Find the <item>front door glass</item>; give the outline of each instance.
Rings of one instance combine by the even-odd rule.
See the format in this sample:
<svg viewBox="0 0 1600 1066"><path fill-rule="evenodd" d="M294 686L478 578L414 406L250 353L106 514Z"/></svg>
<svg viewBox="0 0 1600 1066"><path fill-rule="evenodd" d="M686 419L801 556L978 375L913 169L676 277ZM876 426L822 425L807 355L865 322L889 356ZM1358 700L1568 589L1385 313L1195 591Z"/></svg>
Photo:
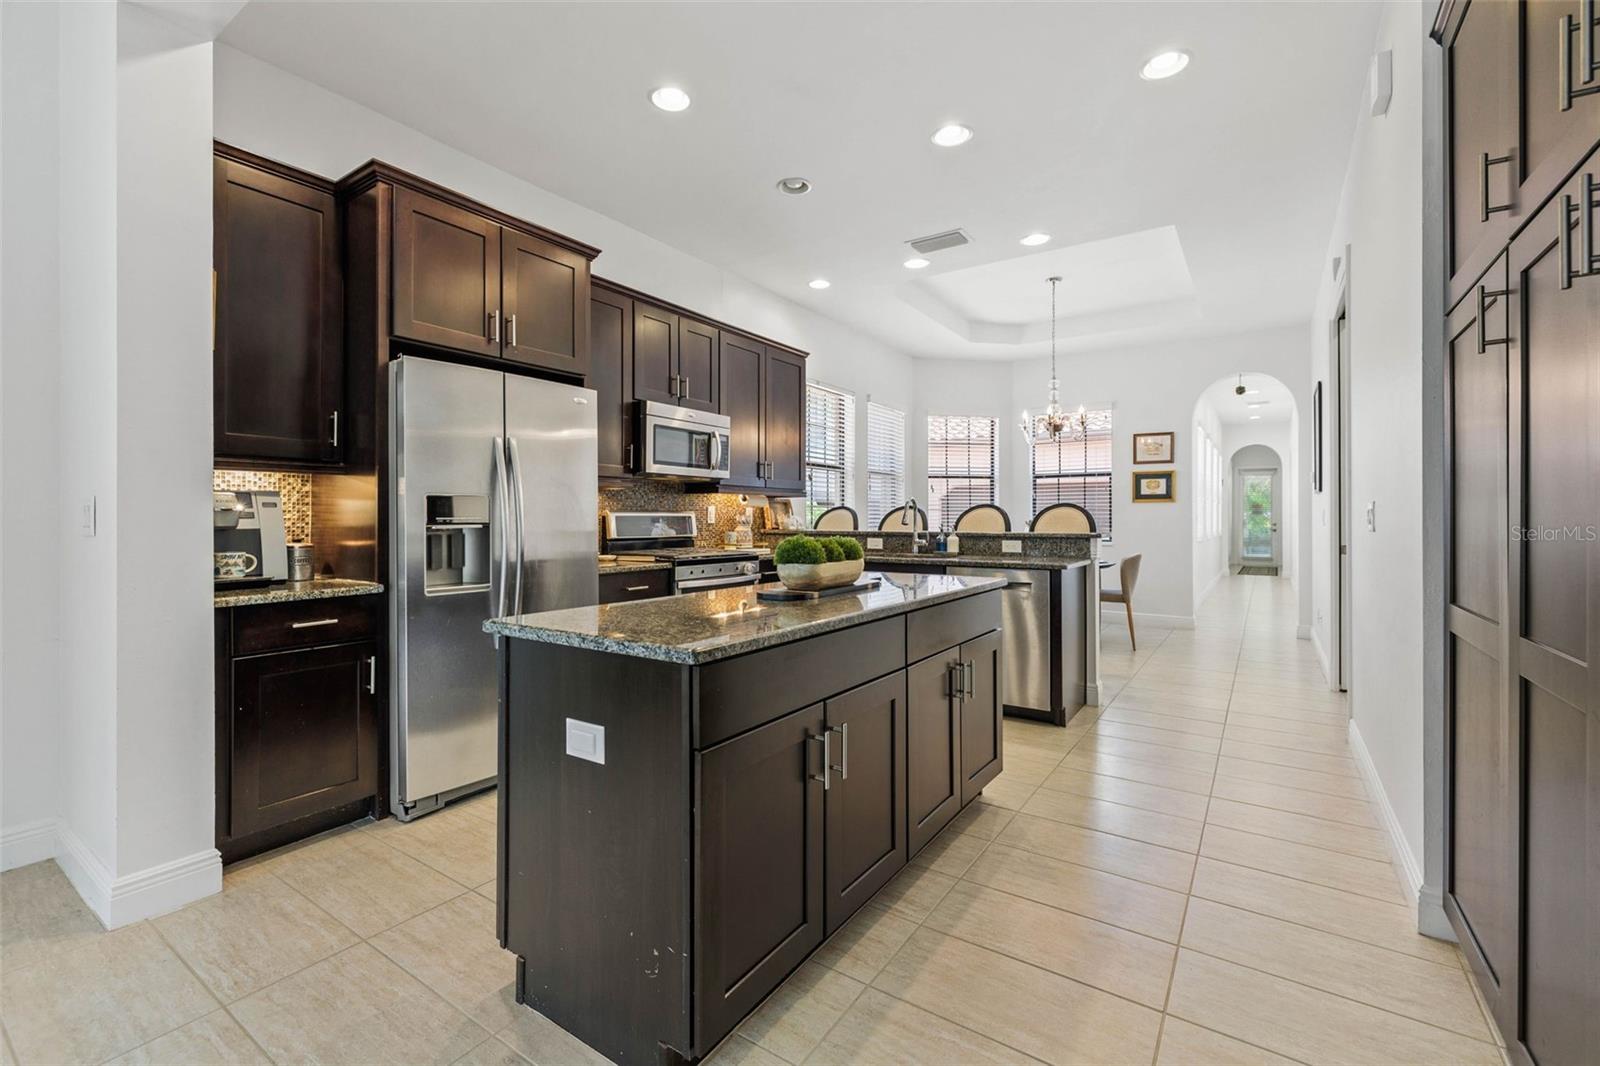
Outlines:
<svg viewBox="0 0 1600 1066"><path fill-rule="evenodd" d="M1273 556L1273 520L1272 475L1265 473L1247 473L1242 475L1243 496L1242 535L1241 556L1248 560L1271 560Z"/></svg>

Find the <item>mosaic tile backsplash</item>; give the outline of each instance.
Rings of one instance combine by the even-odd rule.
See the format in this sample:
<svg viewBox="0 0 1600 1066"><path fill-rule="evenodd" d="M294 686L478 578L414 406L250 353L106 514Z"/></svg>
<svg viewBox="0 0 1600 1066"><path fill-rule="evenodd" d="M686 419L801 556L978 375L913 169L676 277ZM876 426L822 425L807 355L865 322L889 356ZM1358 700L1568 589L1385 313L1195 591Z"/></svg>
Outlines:
<svg viewBox="0 0 1600 1066"><path fill-rule="evenodd" d="M600 536L604 537L604 515L608 512L689 512L697 514L699 530L698 545L703 546L717 546L723 543L724 534L737 529L739 513L742 509L738 495L729 493L693 494L684 492L681 486L674 482L640 479L614 485L602 485L599 492ZM758 532L762 529L764 497L752 497L750 505L753 511L752 529ZM716 506L716 521L707 520L707 506Z"/></svg>
<svg viewBox="0 0 1600 1066"><path fill-rule="evenodd" d="M284 513L286 540L290 543L302 543L311 540L312 520L312 475L299 473L213 469L213 489L223 491L279 491Z"/></svg>

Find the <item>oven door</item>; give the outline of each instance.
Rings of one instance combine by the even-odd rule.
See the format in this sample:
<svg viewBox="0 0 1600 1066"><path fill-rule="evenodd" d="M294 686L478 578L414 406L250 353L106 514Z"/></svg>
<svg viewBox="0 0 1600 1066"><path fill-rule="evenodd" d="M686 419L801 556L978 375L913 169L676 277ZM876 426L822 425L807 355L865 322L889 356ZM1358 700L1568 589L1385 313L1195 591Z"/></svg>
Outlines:
<svg viewBox="0 0 1600 1066"><path fill-rule="evenodd" d="M752 586L758 584L760 579L758 575L741 574L722 577L689 579L675 581L674 588L675 595L739 586Z"/></svg>
<svg viewBox="0 0 1600 1066"><path fill-rule="evenodd" d="M719 479L727 476L729 469L729 437L727 428L650 414L642 419L643 459L640 472L653 475L711 479Z"/></svg>

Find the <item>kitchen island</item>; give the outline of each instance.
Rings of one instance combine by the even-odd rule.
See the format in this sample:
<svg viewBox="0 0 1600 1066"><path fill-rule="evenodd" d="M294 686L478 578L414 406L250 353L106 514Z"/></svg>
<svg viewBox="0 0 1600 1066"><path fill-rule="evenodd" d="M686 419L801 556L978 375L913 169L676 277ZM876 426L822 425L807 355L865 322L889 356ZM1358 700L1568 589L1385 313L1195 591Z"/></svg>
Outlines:
<svg viewBox="0 0 1600 1066"><path fill-rule="evenodd" d="M501 944L517 956L517 997L617 1063L695 1060L705 1055L851 915L939 833L1002 770L1001 578L872 572L880 587L816 600L772 603L746 587L490 620L484 628L501 639L499 856L497 922Z"/></svg>

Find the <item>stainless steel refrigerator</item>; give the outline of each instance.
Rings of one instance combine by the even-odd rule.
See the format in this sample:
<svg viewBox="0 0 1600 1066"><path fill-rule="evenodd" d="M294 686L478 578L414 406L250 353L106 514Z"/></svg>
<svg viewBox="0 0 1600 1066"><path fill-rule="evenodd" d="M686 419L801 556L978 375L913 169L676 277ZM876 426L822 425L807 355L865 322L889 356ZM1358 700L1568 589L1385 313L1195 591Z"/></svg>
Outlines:
<svg viewBox="0 0 1600 1066"><path fill-rule="evenodd" d="M390 443L391 717L392 804L395 816L407 821L493 783L497 768L497 709L496 641L480 627L490 617L597 603L597 399L593 390L408 355L390 363Z"/></svg>

